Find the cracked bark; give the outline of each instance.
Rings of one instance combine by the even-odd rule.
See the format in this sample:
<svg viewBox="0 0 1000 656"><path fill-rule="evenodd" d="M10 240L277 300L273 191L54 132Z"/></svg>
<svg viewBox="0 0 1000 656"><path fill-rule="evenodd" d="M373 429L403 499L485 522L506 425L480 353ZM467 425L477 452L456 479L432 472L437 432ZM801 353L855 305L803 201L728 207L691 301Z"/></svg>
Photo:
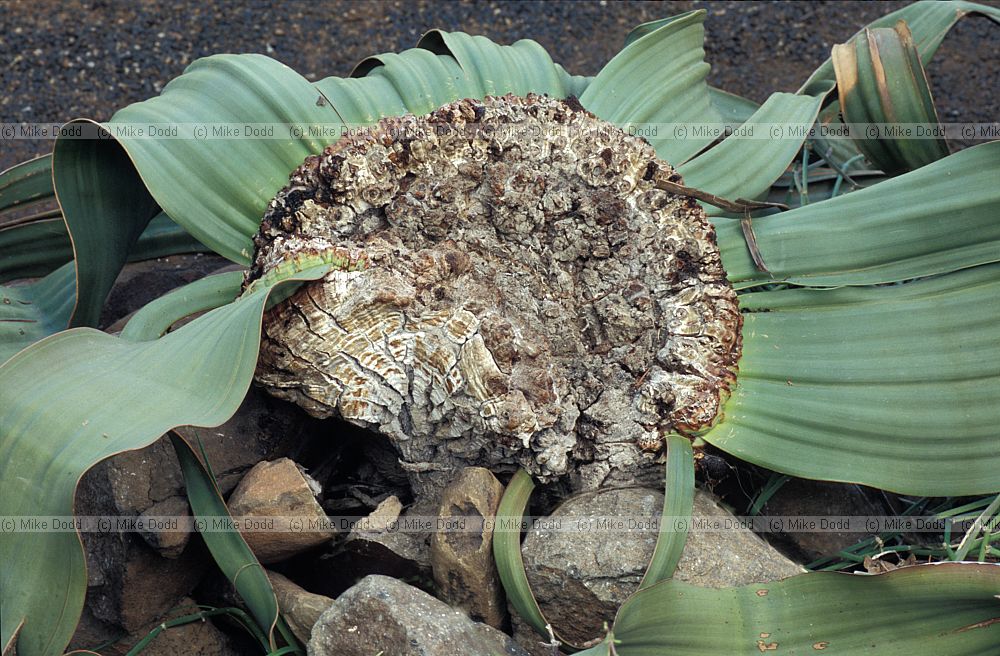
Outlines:
<svg viewBox="0 0 1000 656"><path fill-rule="evenodd" d="M257 379L275 395L294 401L317 417L337 416L389 436L417 489L445 484L458 468L473 465L508 472L520 465L543 480L566 476L577 490L636 481L655 459L647 450L667 431L693 432L713 424L736 376L741 322L736 297L722 269L713 229L695 200L656 188L657 180L680 181L680 176L642 140L592 116L571 100L507 97L452 102L426 117L395 117L344 139L303 164L269 206L257 238L255 260L246 284L304 257L320 257L337 265L325 278L308 285L267 313Z"/></svg>

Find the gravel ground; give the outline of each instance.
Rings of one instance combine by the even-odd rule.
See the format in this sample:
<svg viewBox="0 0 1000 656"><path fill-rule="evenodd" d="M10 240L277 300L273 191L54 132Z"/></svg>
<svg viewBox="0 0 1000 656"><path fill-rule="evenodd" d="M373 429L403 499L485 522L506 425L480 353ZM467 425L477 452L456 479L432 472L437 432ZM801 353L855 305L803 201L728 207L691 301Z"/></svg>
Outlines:
<svg viewBox="0 0 1000 656"><path fill-rule="evenodd" d="M218 52L263 52L282 61L311 79L349 74L354 64L370 54L412 47L421 34L434 27L483 34L505 44L521 38L534 38L573 73L594 74L618 51L627 32L636 24L694 8L708 9L706 56L712 65L711 83L761 102L771 91L793 91L828 55L831 47L879 16L906 4L901 2L471 2L286 2L277 7L263 2L141 2L30 0L0 0L0 122L59 122L82 116L106 120L120 107L156 94L194 59ZM1000 27L982 18L969 18L953 30L928 71L943 120L993 121L1000 115L995 91L1000 87ZM1 142L0 169L49 150L50 142L20 140Z"/></svg>

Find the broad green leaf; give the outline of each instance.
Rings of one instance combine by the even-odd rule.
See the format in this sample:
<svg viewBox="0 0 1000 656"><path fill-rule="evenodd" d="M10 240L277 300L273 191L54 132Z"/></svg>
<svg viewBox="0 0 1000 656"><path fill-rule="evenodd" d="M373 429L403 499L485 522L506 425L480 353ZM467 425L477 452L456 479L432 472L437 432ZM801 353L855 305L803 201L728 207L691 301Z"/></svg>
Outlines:
<svg viewBox="0 0 1000 656"><path fill-rule="evenodd" d="M256 232L266 205L308 155L315 154L336 139L310 137L308 132L282 134L276 124L273 137L224 139L143 139L117 138L133 159L141 176L161 208L202 242L237 263L246 264L252 253L250 239ZM114 115L108 127L113 130L115 123L144 122L218 124L274 123L295 126L317 123L337 124L337 116L327 105L317 102L320 96L313 85L285 65L262 55L217 55L197 60L166 86L159 97L124 108Z"/></svg>
<svg viewBox="0 0 1000 656"><path fill-rule="evenodd" d="M73 244L77 281L77 298L70 325L96 325L105 299L127 258L128 253L157 211L156 205L142 184L126 153L114 141L61 138L56 141L53 153L53 177L60 206Z"/></svg>
<svg viewBox="0 0 1000 656"><path fill-rule="evenodd" d="M261 316L271 287L265 286L209 313L155 341L133 342L84 328L61 332L33 344L0 366L0 483L0 516L71 516L76 485L83 473L97 462L122 451L144 447L169 430L179 425L216 426L227 420L243 401L254 371L259 346ZM82 608L86 586L84 555L78 535L64 532L4 533L0 545L0 603L4 610L0 619L0 645L8 645L19 625L18 653L24 656L60 654L71 637ZM319 279L330 267L326 265L307 269L291 279Z"/></svg>
<svg viewBox="0 0 1000 656"><path fill-rule="evenodd" d="M825 94L806 96L784 93L774 93L741 127L742 135L732 135L714 147L700 154L677 168L686 185L729 199L753 199L765 193L774 182L781 176L798 153L807 135L806 130L796 131L799 126L813 123ZM708 205L705 210L710 216L722 214L724 210ZM748 130L756 130L762 134L749 136ZM775 126L783 126L780 133L775 133Z"/></svg>
<svg viewBox="0 0 1000 656"><path fill-rule="evenodd" d="M38 277L46 275L63 264L73 259L73 249L62 217L58 217L0 228L0 283L21 278ZM128 261L133 262L183 253L203 252L208 249L161 212L148 225L128 255Z"/></svg>
<svg viewBox="0 0 1000 656"><path fill-rule="evenodd" d="M709 92L712 104L724 121L728 123L741 124L748 120L760 107L758 103L734 94L709 86ZM677 19L681 18L684 14L641 24L631 30L625 39L624 47Z"/></svg>
<svg viewBox="0 0 1000 656"><path fill-rule="evenodd" d="M259 626L266 628L270 651L277 648L274 631L279 618L277 600L266 573L234 524L231 531L210 530L201 534L215 562L225 576L230 580L249 609ZM195 517L227 518L231 516L214 478L196 454L194 447L171 430L170 439L178 458L185 482L187 498Z"/></svg>
<svg viewBox="0 0 1000 656"><path fill-rule="evenodd" d="M135 262L186 253L211 252L208 248L171 219L165 213L161 212L151 220L128 255L128 262Z"/></svg>
<svg viewBox="0 0 1000 656"><path fill-rule="evenodd" d="M778 281L817 286L863 285L893 282L957 270L1000 260L1000 185L995 184L1000 174L1000 142L991 142L964 150L919 169L874 186L833 199L754 220L753 225L759 250L772 275L758 271L750 258L738 222L725 219L715 220L723 262L730 279L738 289Z"/></svg>
<svg viewBox="0 0 1000 656"><path fill-rule="evenodd" d="M0 364L25 347L38 340L66 328L75 299L75 273L73 265L70 261L40 280L17 286L0 286Z"/></svg>
<svg viewBox="0 0 1000 656"><path fill-rule="evenodd" d="M555 66L562 80L562 84L567 96L571 96L579 98L593 80L593 76L572 75L565 70L558 62Z"/></svg>
<svg viewBox="0 0 1000 656"><path fill-rule="evenodd" d="M1000 22L1000 8L959 0L921 0L884 16L872 22L853 36L852 39L863 34L865 29L886 27L892 28L901 20L907 22L923 65L927 66L950 29L961 19L970 14L976 14L988 17L995 22ZM814 72L803 86L804 89L817 80L835 80L835 74L832 60L828 59Z"/></svg>
<svg viewBox="0 0 1000 656"><path fill-rule="evenodd" d="M245 273L241 271L233 271L207 276L172 291L144 306L133 315L122 331L120 336L130 341L146 341L158 339L176 322L191 315L219 307L235 299L240 293Z"/></svg>
<svg viewBox="0 0 1000 656"><path fill-rule="evenodd" d="M586 83L586 79L570 76L559 66L553 63L547 52L534 41L522 40L510 46L499 45L484 37L434 30L425 35L414 49L370 57L359 64L349 79L331 77L319 81L316 86L346 124L367 125L386 117L410 114L423 115L460 98L481 98L492 95L539 93L562 98L569 93L563 83L575 85L575 89Z"/></svg>
<svg viewBox="0 0 1000 656"><path fill-rule="evenodd" d="M897 492L925 496L960 496L1000 491L1000 321L1000 263L898 285L825 290L793 289L746 294L739 298L744 312L743 347L737 386L723 410L723 420L703 436L706 441L749 462L795 476L864 484Z"/></svg>
<svg viewBox="0 0 1000 656"><path fill-rule="evenodd" d="M62 218L53 218L5 227L0 226L0 282L25 278L44 276L73 259L72 247Z"/></svg>
<svg viewBox="0 0 1000 656"><path fill-rule="evenodd" d="M699 588L676 581L665 582L636 593L620 608L613 630L616 656L759 656L763 654L815 654L901 656L983 656L997 653L1000 642L1000 597L1000 565L951 563L906 567L881 575L810 573L775 582L728 589ZM612 654L606 642L581 654L596 656Z"/></svg>
<svg viewBox="0 0 1000 656"><path fill-rule="evenodd" d="M836 74L841 109L846 123L854 124L922 124L928 126L938 126L938 118L925 72L905 21L892 28L869 28L848 44L834 45L832 58ZM944 137L934 138L894 137L881 132L872 138L856 129L855 144L871 163L888 174L896 174L915 169L947 156L950 152Z"/></svg>
<svg viewBox="0 0 1000 656"><path fill-rule="evenodd" d="M455 59L473 85L474 93L471 97L478 98L509 94L523 96L529 93L544 94L558 98L565 97L568 93L563 84L563 76L542 46L530 39L520 40L509 46L501 46L482 36L474 36L459 32L447 32L440 30L432 30L423 36L418 43L417 48L425 48L439 55L449 55Z"/></svg>
<svg viewBox="0 0 1000 656"><path fill-rule="evenodd" d="M681 558L687 537L686 526L679 530L666 518L691 517L695 490L694 460L691 442L687 437L669 434L666 438L667 450L666 479L664 503L661 513L661 523L654 552L638 589L643 589L672 577Z"/></svg>
<svg viewBox="0 0 1000 656"><path fill-rule="evenodd" d="M686 13L658 22L655 28L630 43L603 68L580 97L581 104L599 117L622 127L649 124L719 123L721 119L712 102L708 86L704 80L711 66L704 62L703 44L705 11L699 10ZM712 136L695 136L691 130L683 135L660 125L656 136L648 139L661 158L676 166L693 156L714 140Z"/></svg>
<svg viewBox="0 0 1000 656"><path fill-rule="evenodd" d="M51 155L45 155L16 165L0 173L0 213L14 209L23 209L36 203L51 199L54 195L52 183L51 168Z"/></svg>
<svg viewBox="0 0 1000 656"><path fill-rule="evenodd" d="M318 152L334 138L315 138L294 128L318 123L340 125L335 112L320 99L318 91L294 71L271 59L257 55L219 55L196 61L179 77L168 84L159 97L123 108L105 126L114 140L57 139L53 168L57 194L74 242L80 283L80 298L73 325L94 324L102 304L131 247L159 206L197 239L221 255L241 263L249 262L253 248L251 239L270 199L287 181L289 174L309 155ZM273 136L258 138L211 138L211 132L195 132L195 128L210 130L212 125L227 124L241 130L245 124L272 124ZM180 138L150 138L135 136L122 125L176 125ZM180 130L190 131L192 138L185 138Z"/></svg>
<svg viewBox="0 0 1000 656"><path fill-rule="evenodd" d="M756 102L714 87L709 87L710 100L724 123L741 124L749 120L760 107Z"/></svg>
<svg viewBox="0 0 1000 656"><path fill-rule="evenodd" d="M395 92L408 113L416 115L425 115L443 105L464 97L475 96L476 83L451 56L439 56L425 49L413 48L399 53L386 53L369 58L361 62L352 73L353 77L383 78ZM343 117L346 122L350 122L347 117Z"/></svg>
<svg viewBox="0 0 1000 656"><path fill-rule="evenodd" d="M499 576L508 600L520 617L526 621L541 635L548 636L547 622L533 594L525 571L521 549L521 531L514 528L522 525L526 508L532 492L535 487L530 475L520 468L507 485L496 513L496 527L493 537L493 553ZM575 651L577 648L560 637L556 632L552 633L563 645L564 650Z"/></svg>
<svg viewBox="0 0 1000 656"><path fill-rule="evenodd" d="M385 117L408 114L408 108L389 78L382 76L352 78L328 77L314 84L317 89L336 111L342 122L348 125L365 125L372 124Z"/></svg>

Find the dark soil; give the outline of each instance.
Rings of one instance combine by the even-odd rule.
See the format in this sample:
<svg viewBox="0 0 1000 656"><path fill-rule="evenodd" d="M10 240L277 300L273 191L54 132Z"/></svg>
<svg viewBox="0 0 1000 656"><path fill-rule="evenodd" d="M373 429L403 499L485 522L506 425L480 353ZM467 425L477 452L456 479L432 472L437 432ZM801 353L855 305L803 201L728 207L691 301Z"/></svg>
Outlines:
<svg viewBox="0 0 1000 656"><path fill-rule="evenodd" d="M423 32L435 28L483 34L505 44L523 38L535 39L572 73L594 74L617 52L632 26L700 6L708 10L706 52L713 69L710 83L761 102L773 91L793 91L828 56L832 45L845 40L871 20L907 4L902 2L464 2L395 1L389 2L205 2L180 1L171 3L108 1L0 0L0 122L60 122L81 116L105 120L122 106L154 96L196 58L220 52L261 52L281 60L310 79L349 74L355 64L368 55L412 47ZM994 121L1000 113L995 92L1000 86L1000 28L983 18L967 18L951 32L928 72L943 121ZM21 140L1 142L0 169L49 150L51 142Z"/></svg>

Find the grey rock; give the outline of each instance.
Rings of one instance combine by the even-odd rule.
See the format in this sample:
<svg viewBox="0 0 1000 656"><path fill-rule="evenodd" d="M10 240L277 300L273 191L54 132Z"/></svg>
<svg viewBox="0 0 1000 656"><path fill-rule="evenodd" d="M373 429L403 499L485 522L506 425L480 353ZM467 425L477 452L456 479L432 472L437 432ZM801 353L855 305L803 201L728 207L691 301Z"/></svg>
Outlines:
<svg viewBox="0 0 1000 656"><path fill-rule="evenodd" d="M530 530L522 546L524 562L533 591L546 617L565 639L578 644L603 636L603 623L611 624L618 608L638 587L654 549L657 535L654 531L624 530L565 531L569 519L594 518L659 517L664 495L658 490L639 488L603 490L576 496L566 501L551 514L550 518L562 518L563 530ZM684 553L673 577L697 586L719 588L777 580L805 571L749 530L740 528L719 532L689 531ZM693 516L723 519L732 517L711 495L699 490L695 497ZM548 654L538 644L544 640L512 612L516 639L534 654Z"/></svg>
<svg viewBox="0 0 1000 656"><path fill-rule="evenodd" d="M210 558L203 547L185 549L173 559L164 558L151 547L138 532L124 531L120 532L81 532L87 565L88 583L86 605L96 620L117 627L117 633L131 633L164 614L195 587L209 565ZM108 460L86 473L77 491L75 507L77 514L132 517L137 514L119 510L108 475L114 468Z"/></svg>
<svg viewBox="0 0 1000 656"><path fill-rule="evenodd" d="M439 525L449 530L438 530L432 535L430 556L433 573L439 596L451 605L462 608L472 618L500 629L506 621L506 611L503 591L492 553L492 524L485 521L494 518L505 487L486 468L470 467L463 470L443 491L438 512Z"/></svg>
<svg viewBox="0 0 1000 656"><path fill-rule="evenodd" d="M369 576L343 594L325 611L313 628L308 650L309 656L371 656L378 654L397 656L528 656L526 652L504 634L486 625L474 622L465 615L426 593L390 577Z"/></svg>

